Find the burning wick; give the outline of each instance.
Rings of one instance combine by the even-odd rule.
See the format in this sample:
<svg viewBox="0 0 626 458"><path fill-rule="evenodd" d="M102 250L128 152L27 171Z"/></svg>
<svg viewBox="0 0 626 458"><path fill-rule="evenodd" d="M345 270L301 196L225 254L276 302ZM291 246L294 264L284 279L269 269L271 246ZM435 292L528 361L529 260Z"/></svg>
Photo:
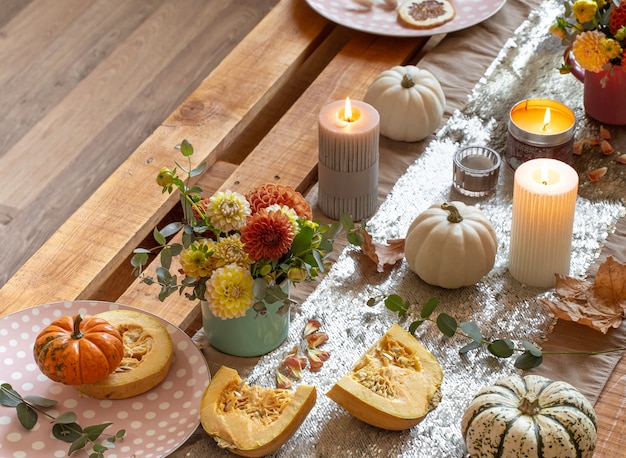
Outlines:
<svg viewBox="0 0 626 458"><path fill-rule="evenodd" d="M352 111L351 104L348 96L346 99L344 111L344 120L348 122L352 122L354 121Z"/></svg>
<svg viewBox="0 0 626 458"><path fill-rule="evenodd" d="M550 112L550 108L546 108L546 109L543 122L543 126L541 127L541 131L544 132L549 132L551 131L550 126L550 119L551 117Z"/></svg>

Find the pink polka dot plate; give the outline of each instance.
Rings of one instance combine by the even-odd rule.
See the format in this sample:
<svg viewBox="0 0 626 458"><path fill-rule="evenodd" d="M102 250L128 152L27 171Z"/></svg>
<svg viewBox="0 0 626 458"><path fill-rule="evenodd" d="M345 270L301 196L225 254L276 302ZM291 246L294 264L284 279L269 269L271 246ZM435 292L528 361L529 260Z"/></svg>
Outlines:
<svg viewBox="0 0 626 458"><path fill-rule="evenodd" d="M42 329L61 316L83 313L92 315L112 309L134 309L150 315L150 313L120 304L97 301L74 301L47 304L31 308L0 318L0 358L2 369L0 373L0 382L10 384L20 395L39 395L58 402L49 412L55 416L68 411L77 413L79 424L84 427L109 422L113 423L104 432L112 434L121 429L126 429L126 435L122 441L116 441L115 447L104 454L108 458L159 458L167 456L185 442L200 424L199 415L201 397L210 380L208 367L201 351L185 333L172 324L153 314L169 331L174 345L174 360L166 378L155 388L139 396L122 400L99 400L80 395L76 389L52 381L42 374L33 359L32 351L35 338ZM33 430L27 431L19 422L14 408L0 406L0 456L8 458L59 458L67 456L70 444L54 438L51 433L52 426L43 415L39 413L39 421ZM89 454L83 449L72 454L72 458L86 458Z"/></svg>
<svg viewBox="0 0 626 458"><path fill-rule="evenodd" d="M318 14L333 22L360 31L378 35L402 37L410 37L431 36L461 30L477 24L489 18L500 10L507 0L451 0L456 12L455 17L450 21L439 26L428 29L417 29L403 24L399 21L396 9L388 7L386 2L382 0L373 0L372 8L364 8L355 0L305 0Z"/></svg>

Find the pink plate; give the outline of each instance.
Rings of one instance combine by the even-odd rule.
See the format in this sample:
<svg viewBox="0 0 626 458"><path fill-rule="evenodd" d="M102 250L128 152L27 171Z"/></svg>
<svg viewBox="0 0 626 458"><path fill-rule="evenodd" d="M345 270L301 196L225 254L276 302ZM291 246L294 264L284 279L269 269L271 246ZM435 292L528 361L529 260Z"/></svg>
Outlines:
<svg viewBox="0 0 626 458"><path fill-rule="evenodd" d="M506 0L451 0L457 15L450 21L440 26L428 29L417 29L405 26L398 21L397 10L385 7L384 0L374 0L374 6L368 10L362 8L353 0L306 0L309 5L318 13L329 20L352 29L379 35L403 37L410 37L429 36L457 31L475 25L487 19L493 15L505 4Z"/></svg>
<svg viewBox="0 0 626 458"><path fill-rule="evenodd" d="M154 315L167 329L172 336L175 357L166 379L153 389L141 395L123 400L99 400L80 395L76 389L52 381L42 374L33 359L32 352L34 341L40 331L54 320L62 316L82 313L92 315L112 309L132 309L151 315L145 311L114 303L94 301L75 301L46 304L17 312L0 319L0 358L3 370L0 374L0 382L9 384L22 395L37 395L56 400L58 404L48 412L55 415L69 411L75 412L82 427L108 422L114 423L106 429L104 433L112 434L121 429L126 429L125 439L115 442L115 448L105 453L106 458L154 458L167 456L182 444L198 428L200 401L203 393L211 378L207 364L201 352L187 335L174 325ZM23 428L19 422L14 408L0 406L0 456L16 458L59 458L67 456L70 444L54 438L51 433L51 426L43 415L39 413L39 421L33 430L29 431ZM84 458L88 455L84 449L72 454L72 458Z"/></svg>

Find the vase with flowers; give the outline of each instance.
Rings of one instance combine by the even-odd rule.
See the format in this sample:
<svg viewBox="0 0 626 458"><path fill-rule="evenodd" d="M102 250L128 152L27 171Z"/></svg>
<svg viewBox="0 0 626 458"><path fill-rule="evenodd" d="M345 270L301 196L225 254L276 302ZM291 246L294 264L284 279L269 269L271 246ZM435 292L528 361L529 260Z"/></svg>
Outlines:
<svg viewBox="0 0 626 458"><path fill-rule="evenodd" d="M623 49L626 45L626 3L619 0L564 0L564 14L556 19L550 28L550 32L562 40L562 44L566 46L564 63L560 69L562 73L571 73L584 84L583 104L587 114L598 121L609 124L626 125L626 62Z"/></svg>
<svg viewBox="0 0 626 458"><path fill-rule="evenodd" d="M193 146L186 140L180 144L180 151L187 160L185 167L177 163L174 169L162 168L157 177L157 182L165 192L179 191L183 214L182 221L171 223L153 233L158 246L152 249L136 248L131 261L137 274L148 284L157 283L162 287L158 297L162 300L176 292L201 303L204 330L211 345L222 352L237 356L250 357L265 354L279 346L288 334L291 300L289 296L290 284L312 280L326 270L335 237L341 232L343 226L339 222L328 225L313 221L311 207L301 194L288 186L270 183L258 187L243 195L229 190L217 192L205 199L202 189L189 183L204 170L204 164L192 169ZM160 266L156 268L156 279L145 275L143 271L151 253L159 251ZM178 232L182 234L180 242L168 242L168 238ZM179 277L173 269L177 259ZM178 169L184 173L184 179L178 175Z"/></svg>

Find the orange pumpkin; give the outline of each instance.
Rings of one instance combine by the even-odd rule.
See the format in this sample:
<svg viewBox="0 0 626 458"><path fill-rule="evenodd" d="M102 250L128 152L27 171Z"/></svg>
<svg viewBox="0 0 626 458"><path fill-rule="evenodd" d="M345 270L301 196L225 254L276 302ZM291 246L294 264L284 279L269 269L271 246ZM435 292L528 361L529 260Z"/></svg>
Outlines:
<svg viewBox="0 0 626 458"><path fill-rule="evenodd" d="M114 371L121 362L124 352L122 337L115 327L103 319L92 316L79 314L75 316L64 316L54 321L40 332L35 341L33 352L35 360L42 373L54 381L69 385L77 385L93 383L104 378Z"/></svg>

